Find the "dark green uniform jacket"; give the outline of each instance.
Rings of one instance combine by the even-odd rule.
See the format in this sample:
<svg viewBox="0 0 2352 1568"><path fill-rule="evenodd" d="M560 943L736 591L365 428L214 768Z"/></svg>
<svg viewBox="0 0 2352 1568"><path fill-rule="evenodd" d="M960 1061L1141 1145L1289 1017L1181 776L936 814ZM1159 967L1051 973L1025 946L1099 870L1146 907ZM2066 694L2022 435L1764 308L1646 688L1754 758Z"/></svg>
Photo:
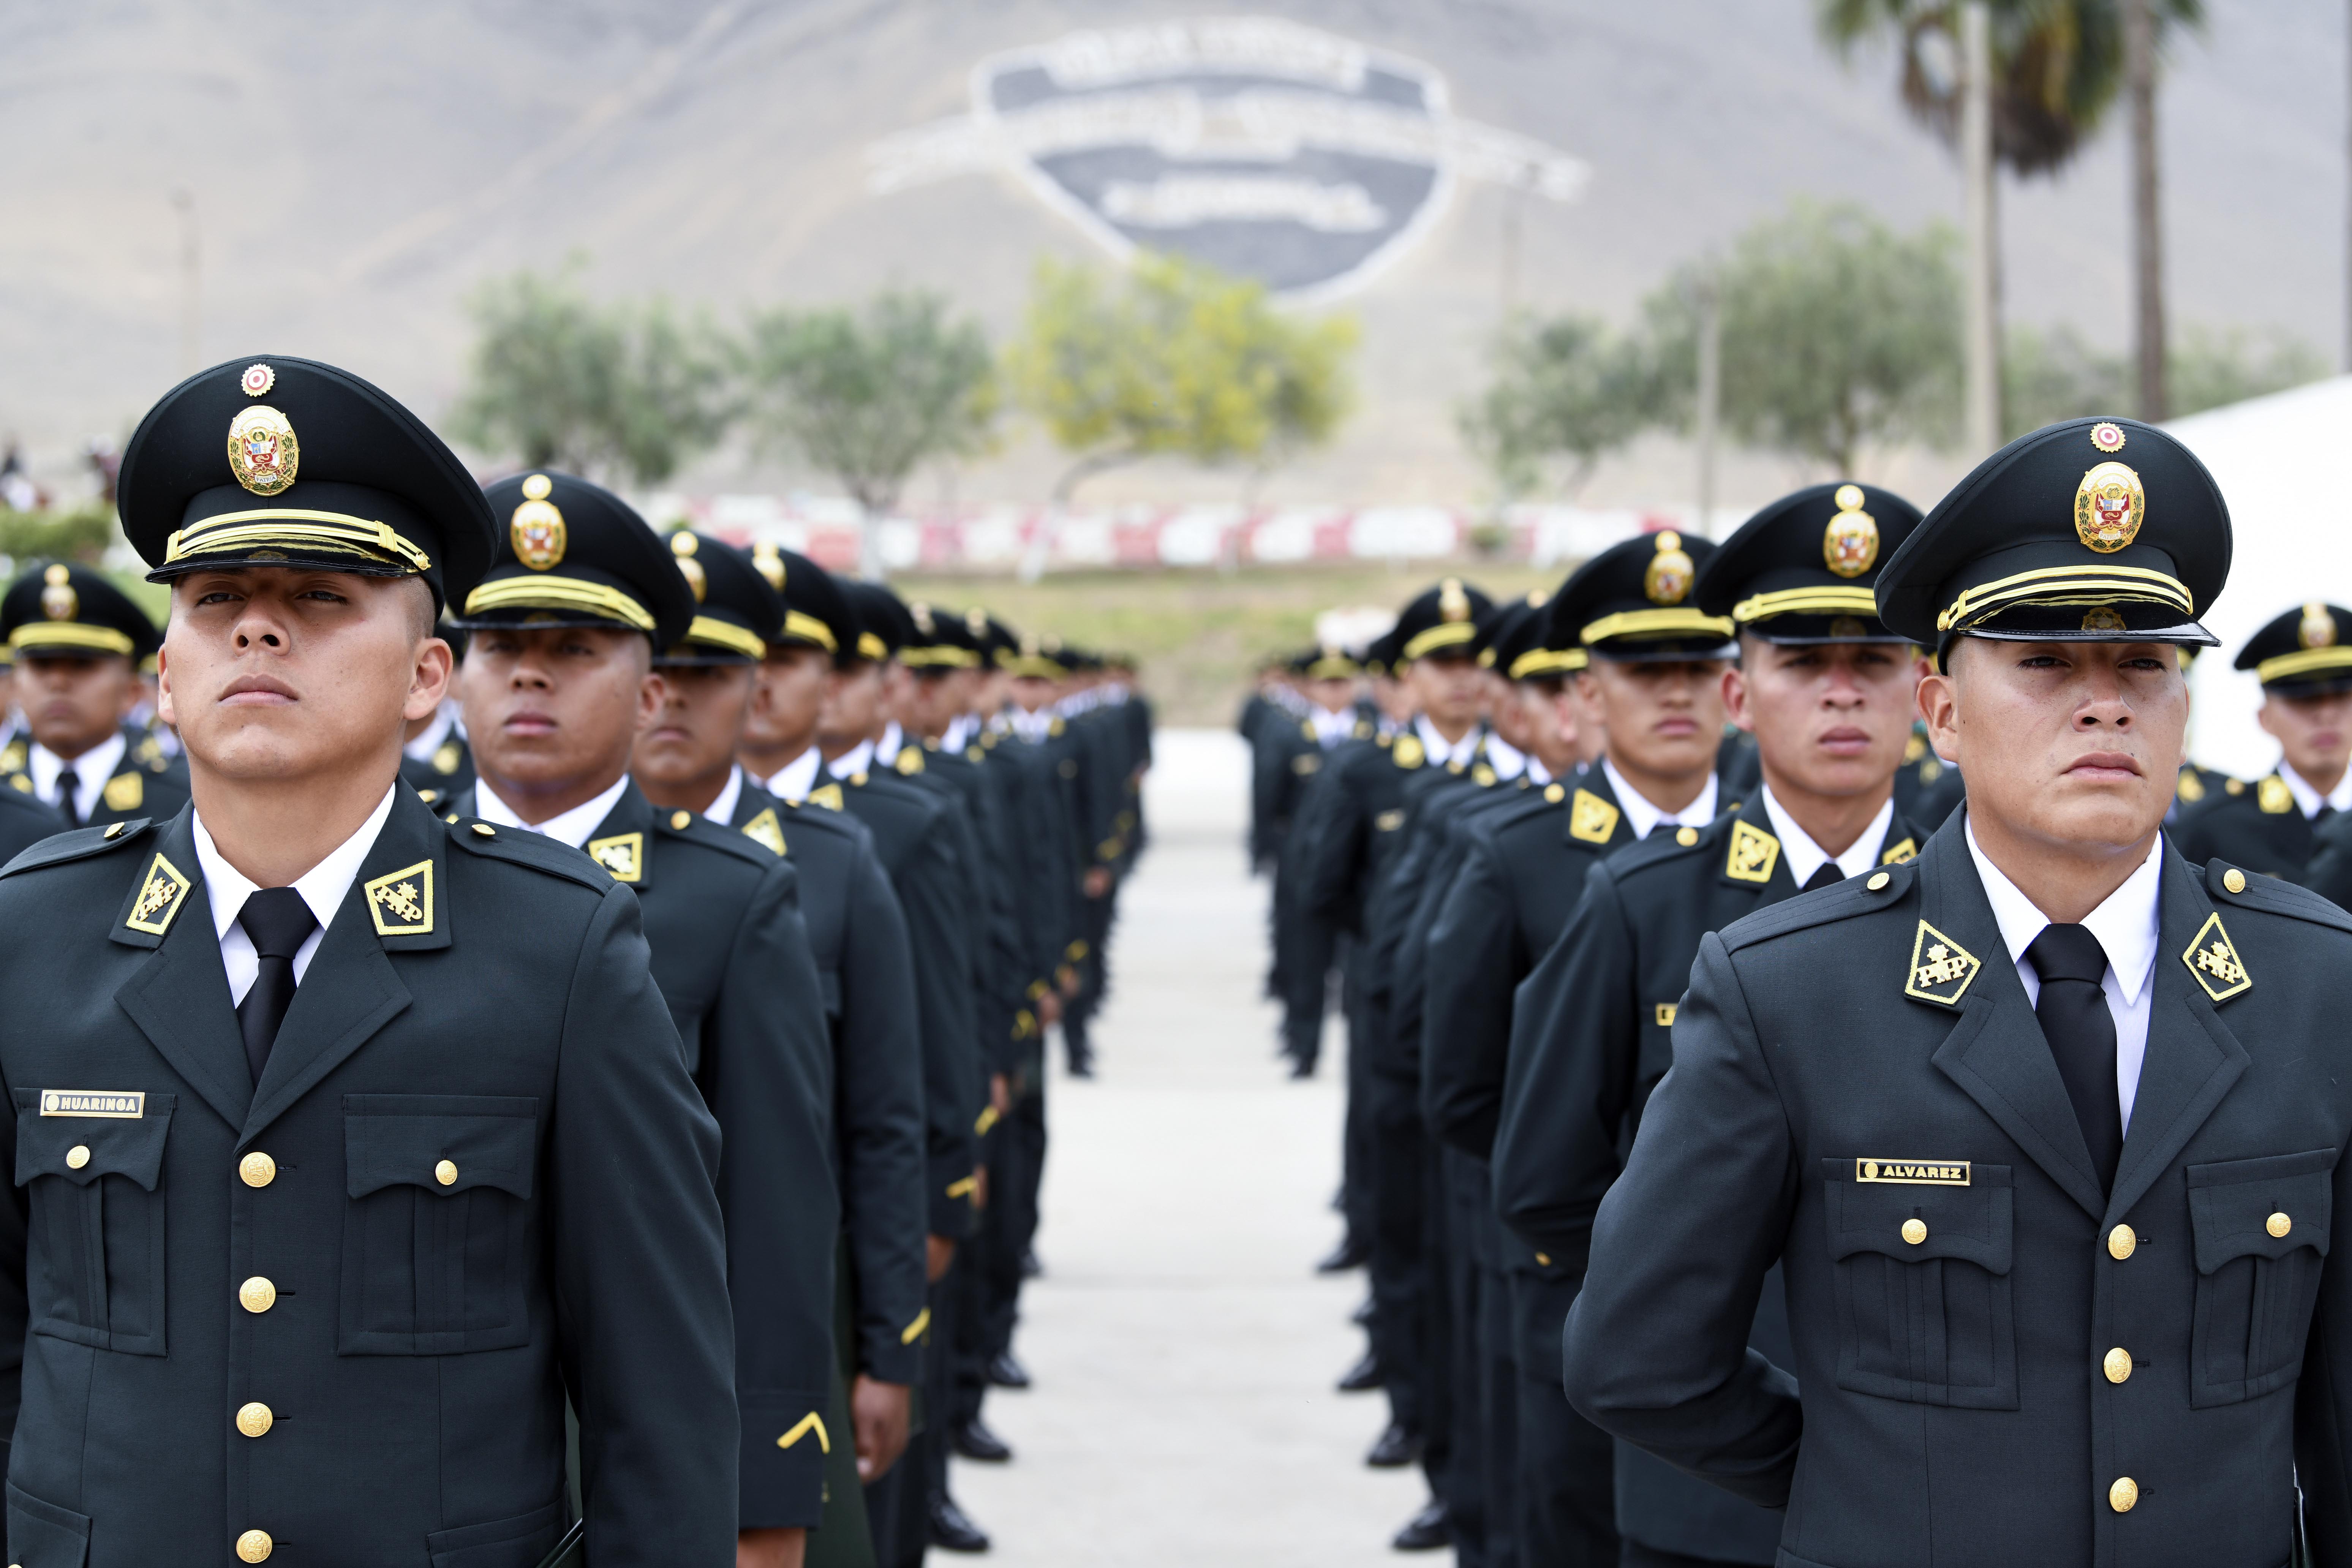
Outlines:
<svg viewBox="0 0 2352 1568"><path fill-rule="evenodd" d="M1496 1185L1510 1194L1505 1212L1528 1244L1555 1258L1575 1261L1585 1255L1593 1211L1617 1173L1649 1093L1672 1063L1671 1026L1702 937L1744 916L1796 896L1799 890L1758 788L1739 810L1719 816L1685 847L1672 831L1657 832L1605 858L1585 877L1583 896L1561 935L1519 991L1513 1051L1513 1097L1495 1147ZM1693 1480L1639 1450L1619 1454L1615 1478L1620 1532L1652 1548L1727 1563L1771 1563L1781 1530L1780 1516ZM1748 1342L1782 1368L1793 1363L1780 1279L1769 1279ZM1897 814L1872 852L1885 865L1917 855L1916 833Z"/></svg>
<svg viewBox="0 0 2352 1568"><path fill-rule="evenodd" d="M276 1562L354 1568L532 1568L564 1528L565 1392L578 1410L589 1551L601 1568L732 1563L739 1446L717 1128L696 1090L650 966L635 900L574 851L528 833L444 822L403 791L301 980L257 1087L250 1079L186 811L168 823L62 835L0 875L0 976L13 1010L0 1066L17 1113L7 1125L16 1186L0 1211L0 1415L15 1432L7 1487L8 1561L31 1568L234 1563L240 1536L266 1531Z"/></svg>
<svg viewBox="0 0 2352 1568"><path fill-rule="evenodd" d="M101 826L135 818L163 821L178 813L190 800L184 761L167 757L156 738L137 728L124 727L126 748L84 826ZM31 796L36 789L27 768L27 740L21 734L0 749L0 771L14 792Z"/></svg>
<svg viewBox="0 0 2352 1568"><path fill-rule="evenodd" d="M453 731L446 737L428 758L421 760L404 755L400 764L401 778L434 804L445 802L475 785L476 772L467 742Z"/></svg>
<svg viewBox="0 0 2352 1568"><path fill-rule="evenodd" d="M739 795L731 825L750 838L786 856L800 874L801 907L831 1025L833 1050L833 1153L850 1268L857 1368L882 1381L911 1384L917 1374L925 1301L926 1150L915 976L903 915L864 825L855 816L814 804L788 805L746 781Z"/></svg>
<svg viewBox="0 0 2352 1568"><path fill-rule="evenodd" d="M12 789L0 790L0 865L43 839L66 829L65 822L57 813L30 795Z"/></svg>
<svg viewBox="0 0 2352 1568"><path fill-rule="evenodd" d="M2210 795L2199 805L2182 812L2170 835L2182 856L2196 864L2219 858L2248 869L2300 883L2305 879L2308 864L2318 847L2313 822L2306 818L2285 782L2273 772L2237 791Z"/></svg>
<svg viewBox="0 0 2352 1568"><path fill-rule="evenodd" d="M1914 861L1760 911L1704 939L1674 1026L1674 1066L1652 1098L1628 1166L1600 1206L1588 1274L1566 1331L1566 1387L1578 1407L1609 1430L1758 1504L1787 1508L1781 1564L2089 1564L2100 1568L2273 1568L2288 1561L2299 1478L2317 1563L2352 1562L2351 1293L2329 1280L2352 1122L2339 978L2352 964L2352 917L2301 889L2165 854L2145 1060L2112 1194L2102 1191L2067 1093L1954 818ZM1777 1259L1784 1271L1796 1362L1784 1372L1746 1347L1766 1273Z"/></svg>
<svg viewBox="0 0 2352 1568"><path fill-rule="evenodd" d="M834 1248L839 1216L830 1157L831 1068L817 979L799 911L798 874L745 837L692 814L656 810L632 782L585 844L589 858L637 896L656 980L684 1047L687 1065L724 1134L719 1191L727 1225L729 1284L736 1321L736 1391L741 1415L740 1527L813 1526L821 1510L823 1446L807 1419L822 1419L829 1385ZM458 797L457 815L472 815L471 791Z"/></svg>

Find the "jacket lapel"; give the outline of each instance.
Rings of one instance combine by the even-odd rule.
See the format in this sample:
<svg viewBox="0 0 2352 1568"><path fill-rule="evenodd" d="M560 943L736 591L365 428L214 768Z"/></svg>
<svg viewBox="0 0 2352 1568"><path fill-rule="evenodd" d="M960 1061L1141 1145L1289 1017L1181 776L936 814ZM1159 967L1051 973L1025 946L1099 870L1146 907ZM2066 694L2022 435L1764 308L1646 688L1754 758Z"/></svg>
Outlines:
<svg viewBox="0 0 2352 1568"><path fill-rule="evenodd" d="M1998 926L1961 830L1963 810L1929 841L1920 873L1922 919L1939 937L1978 961L1975 972L1955 1005L1960 1017L1933 1058L1934 1063L2095 1220L2108 1206L2068 1094ZM1941 1008L1935 1003L1914 1000L1913 1005Z"/></svg>
<svg viewBox="0 0 2352 1568"><path fill-rule="evenodd" d="M1597 763L1581 773L1558 781L1568 790L1567 813L1561 830L1570 847L1582 853L1604 855L1634 839L1634 833L1609 782L1606 770Z"/></svg>
<svg viewBox="0 0 2352 1568"><path fill-rule="evenodd" d="M651 887L650 851L655 839L655 810L631 778L603 823L592 833L583 847L614 879L629 884L641 895Z"/></svg>
<svg viewBox="0 0 2352 1568"><path fill-rule="evenodd" d="M2129 1128L2120 1157L2111 1211L2121 1215L2147 1192L2244 1072L2251 1060L2181 957L2199 942L2214 909L2195 874L2166 841L2159 887L2159 938L2149 984L2152 992L2148 1034Z"/></svg>
<svg viewBox="0 0 2352 1568"><path fill-rule="evenodd" d="M1781 841L1774 832L1759 789L1738 807L1715 868L1719 885L1756 897L1759 908L1792 897L1798 890Z"/></svg>
<svg viewBox="0 0 2352 1568"><path fill-rule="evenodd" d="M181 1077L233 1128L245 1124L253 1088L194 840L192 806L184 809L135 860L133 889L110 935L116 942L152 949L150 957L117 993L117 1002ZM162 933L132 928L127 921L139 912L141 892L160 871L158 860L189 884L169 909L167 923L151 914L142 919L144 925L165 924Z"/></svg>
<svg viewBox="0 0 2352 1568"><path fill-rule="evenodd" d="M300 980L242 1125L247 1139L258 1133L409 1005L412 999L386 952L429 950L449 945L450 911L446 907L446 828L412 791L403 788Z"/></svg>

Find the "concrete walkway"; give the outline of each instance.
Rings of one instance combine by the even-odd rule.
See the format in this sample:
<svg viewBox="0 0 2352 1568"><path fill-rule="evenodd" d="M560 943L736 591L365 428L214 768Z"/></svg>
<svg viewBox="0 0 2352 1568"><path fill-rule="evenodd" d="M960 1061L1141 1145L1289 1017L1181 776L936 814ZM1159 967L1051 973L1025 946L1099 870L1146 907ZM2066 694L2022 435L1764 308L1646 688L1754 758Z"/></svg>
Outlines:
<svg viewBox="0 0 2352 1568"><path fill-rule="evenodd" d="M1402 1563L1385 1542L1425 1500L1418 1471L1370 1471L1360 1461L1386 1417L1381 1395L1338 1395L1332 1384L1364 1347L1349 1316L1363 1295L1361 1274L1320 1280L1310 1268L1335 1242L1341 1099L1336 1049L1314 1083L1294 1083L1273 1056L1277 1011L1259 995L1265 959L1265 888L1245 870L1247 752L1230 732L1178 730L1160 734L1146 805L1153 844L1122 900L1109 1004L1096 1030L1099 1077L1084 1083L1056 1075L1048 1090L1050 1148L1038 1252L1047 1272L1026 1289L1016 1350L1036 1382L1029 1393L991 1392L985 1418L1017 1453L1010 1467L954 1463L953 1491L996 1542L992 1560L1008 1568L1109 1568L1126 1564L1290 1568Z"/></svg>

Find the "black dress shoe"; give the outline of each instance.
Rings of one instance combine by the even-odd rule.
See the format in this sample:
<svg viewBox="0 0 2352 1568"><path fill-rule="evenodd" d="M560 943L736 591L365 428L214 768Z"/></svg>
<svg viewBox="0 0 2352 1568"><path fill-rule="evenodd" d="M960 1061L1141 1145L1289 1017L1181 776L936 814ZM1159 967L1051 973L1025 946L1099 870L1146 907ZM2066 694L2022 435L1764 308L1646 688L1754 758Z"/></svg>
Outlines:
<svg viewBox="0 0 2352 1568"><path fill-rule="evenodd" d="M975 1416L970 1421L950 1426L949 1436L953 1452L965 1459L985 1463L1006 1463L1013 1458L1013 1449Z"/></svg>
<svg viewBox="0 0 2352 1568"><path fill-rule="evenodd" d="M1376 1310L1375 1303L1369 1295L1351 1314L1350 1321L1355 1325L1368 1327L1372 1322Z"/></svg>
<svg viewBox="0 0 2352 1568"><path fill-rule="evenodd" d="M1349 1235L1333 1251L1316 1265L1315 1271L1319 1274L1333 1274L1346 1272L1364 1266L1369 1262L1370 1251L1369 1245Z"/></svg>
<svg viewBox="0 0 2352 1568"><path fill-rule="evenodd" d="M1392 1549L1402 1552L1438 1551L1451 1544L1451 1532L1444 1504L1433 1500L1400 1531L1391 1542Z"/></svg>
<svg viewBox="0 0 2352 1568"><path fill-rule="evenodd" d="M952 1499L943 1492L930 1498L928 1511L928 1537L929 1545L945 1551L964 1553L986 1553L991 1548L990 1538L975 1525Z"/></svg>
<svg viewBox="0 0 2352 1568"><path fill-rule="evenodd" d="M1289 1078L1295 1081L1312 1080L1316 1074L1316 1063L1312 1060L1302 1058L1294 1058Z"/></svg>
<svg viewBox="0 0 2352 1568"><path fill-rule="evenodd" d="M1044 1272L1042 1265L1033 1248L1024 1251L1020 1265L1021 1279L1031 1279L1040 1278Z"/></svg>
<svg viewBox="0 0 2352 1568"><path fill-rule="evenodd" d="M992 1385L1007 1389L1026 1390L1032 1386L1031 1376L1009 1351L1001 1353L989 1362L985 1370L986 1380Z"/></svg>
<svg viewBox="0 0 2352 1568"><path fill-rule="evenodd" d="M1385 1429L1367 1455L1365 1463L1371 1468L1402 1468L1414 1463L1423 1453L1423 1440L1420 1435L1392 1421Z"/></svg>
<svg viewBox="0 0 2352 1568"><path fill-rule="evenodd" d="M1337 1389L1343 1393L1359 1393L1373 1391L1384 1385L1384 1376L1375 1355L1368 1352L1338 1383Z"/></svg>

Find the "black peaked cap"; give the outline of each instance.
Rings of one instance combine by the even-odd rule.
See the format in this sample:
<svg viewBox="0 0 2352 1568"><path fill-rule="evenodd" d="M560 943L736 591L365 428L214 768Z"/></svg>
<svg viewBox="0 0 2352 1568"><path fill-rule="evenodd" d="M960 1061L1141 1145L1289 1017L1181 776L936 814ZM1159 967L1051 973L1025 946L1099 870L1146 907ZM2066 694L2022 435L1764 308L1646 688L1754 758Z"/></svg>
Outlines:
<svg viewBox="0 0 2352 1568"><path fill-rule="evenodd" d="M2158 427L2122 418L2084 418L2045 426L2010 443L1983 461L1942 499L1881 569L1876 592L1882 617L1896 634L1942 653L1951 639L1966 634L2011 640L2153 641L2210 647L2216 641L2196 619L2218 597L2228 577L2232 538L2226 503L2204 465L2178 439Z"/></svg>
<svg viewBox="0 0 2352 1568"><path fill-rule="evenodd" d="M976 668L982 661L980 641L964 617L922 600L908 602L905 606L913 635L899 654L901 662L917 670L929 671Z"/></svg>
<svg viewBox="0 0 2352 1568"><path fill-rule="evenodd" d="M860 628L858 618L838 580L811 559L766 541L754 543L750 554L754 567L781 598L783 609L782 623L768 634L771 647L815 647L834 656L837 663L854 656Z"/></svg>
<svg viewBox="0 0 2352 1568"><path fill-rule="evenodd" d="M2280 615L2256 631L2233 659L2233 668L2254 671L2265 689L2289 695L2321 695L2352 689L2352 610L2323 602L2311 602Z"/></svg>
<svg viewBox="0 0 2352 1568"><path fill-rule="evenodd" d="M0 633L12 651L26 658L89 658L114 654L138 662L152 655L161 645L162 635L145 611L100 572L74 563L35 563L19 574L0 599Z"/></svg>
<svg viewBox="0 0 2352 1568"><path fill-rule="evenodd" d="M373 384L338 367L287 355L260 355L227 361L194 374L165 394L145 415L123 452L116 499L126 535L159 582L206 566L258 564L316 567L375 575L425 577L439 605L461 601L491 565L496 528L479 487L454 453L415 416Z"/></svg>
<svg viewBox="0 0 2352 1568"><path fill-rule="evenodd" d="M1706 614L1694 600L1695 581L1717 548L1712 543L1669 530L1625 540L1594 556L1572 574L1550 602L1549 646L1559 650L1583 647L1591 657L1619 661L1673 661L1727 657L1734 628L1728 617Z"/></svg>
<svg viewBox="0 0 2352 1568"><path fill-rule="evenodd" d="M1922 514L1911 503L1885 489L1847 481L1816 485L1793 492L1760 509L1717 548L1698 572L1694 600L1703 613L1730 618L1738 629L1777 644L1900 641L1878 616L1874 589L1880 568L1921 522Z"/></svg>
<svg viewBox="0 0 2352 1568"><path fill-rule="evenodd" d="M1394 645L1391 664L1397 667L1422 658L1450 651L1475 656L1479 640L1479 623L1494 607L1489 595L1450 576L1417 596L1403 608L1391 635Z"/></svg>
<svg viewBox="0 0 2352 1568"><path fill-rule="evenodd" d="M913 634L913 626L905 606L894 593L882 584L854 579L843 579L840 585L858 620L859 629L855 656L878 663L894 658Z"/></svg>
<svg viewBox="0 0 2352 1568"><path fill-rule="evenodd" d="M687 635L660 652L660 662L677 664L757 663L763 658L769 634L783 621L782 600L753 563L749 554L714 537L688 530L675 531L667 538L669 548L698 602Z"/></svg>
<svg viewBox="0 0 2352 1568"><path fill-rule="evenodd" d="M573 476L543 469L510 477L489 486L487 495L493 515L506 525L494 562L481 584L467 595L457 621L468 628L525 626L585 626L643 631L659 651L687 637L698 611L696 595L678 558L637 512L613 492Z"/></svg>

